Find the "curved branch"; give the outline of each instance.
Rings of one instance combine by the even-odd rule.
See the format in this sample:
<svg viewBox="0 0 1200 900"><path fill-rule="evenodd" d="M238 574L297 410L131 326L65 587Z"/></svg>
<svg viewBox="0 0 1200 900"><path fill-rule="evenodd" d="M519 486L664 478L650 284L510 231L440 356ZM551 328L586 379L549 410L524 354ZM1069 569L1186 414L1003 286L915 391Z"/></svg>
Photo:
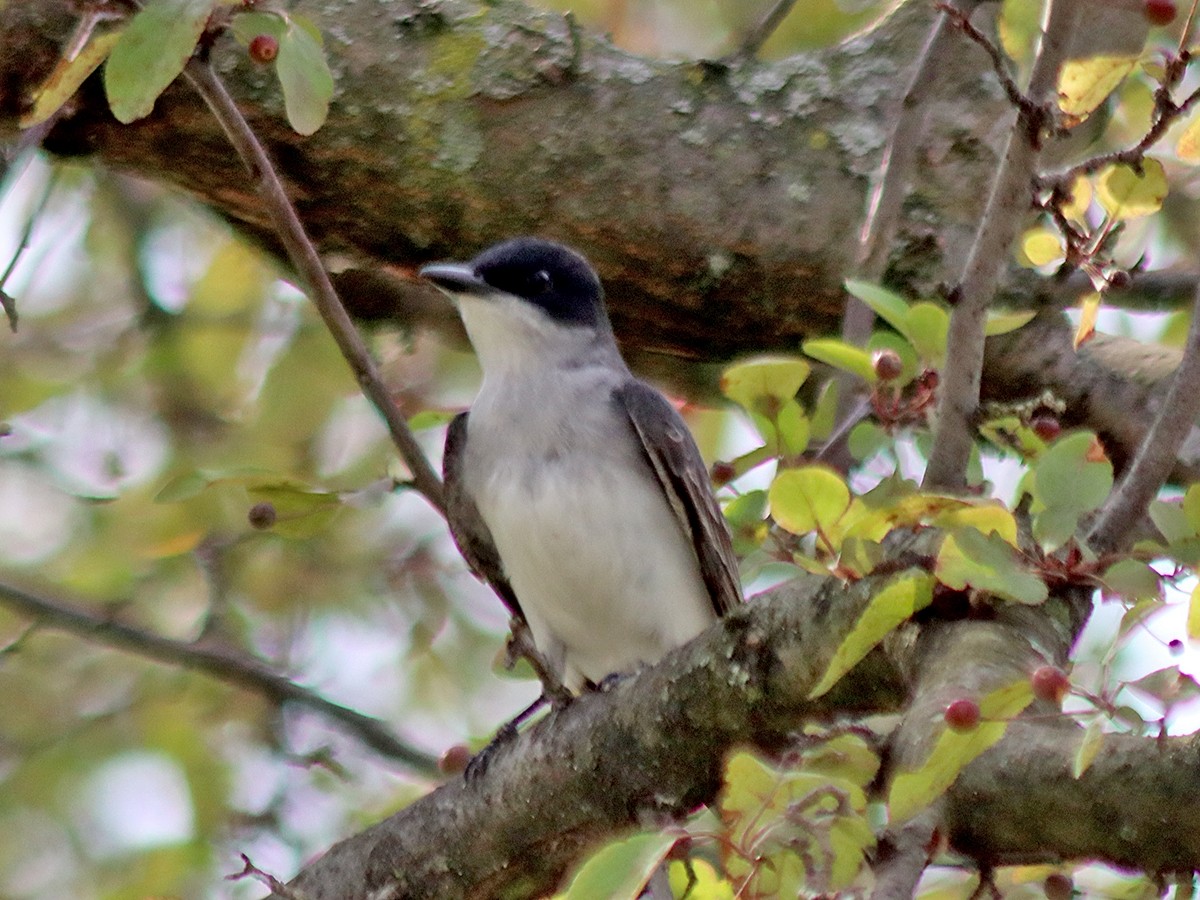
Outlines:
<svg viewBox="0 0 1200 900"><path fill-rule="evenodd" d="M436 759L402 741L380 721L333 702L273 671L262 661L225 647L206 646L168 638L113 620L84 608L6 583L0 583L0 605L31 619L40 627L62 630L92 641L162 663L204 673L218 680L260 694L276 704L295 703L320 715L380 754L424 775L434 775L437 771Z"/></svg>

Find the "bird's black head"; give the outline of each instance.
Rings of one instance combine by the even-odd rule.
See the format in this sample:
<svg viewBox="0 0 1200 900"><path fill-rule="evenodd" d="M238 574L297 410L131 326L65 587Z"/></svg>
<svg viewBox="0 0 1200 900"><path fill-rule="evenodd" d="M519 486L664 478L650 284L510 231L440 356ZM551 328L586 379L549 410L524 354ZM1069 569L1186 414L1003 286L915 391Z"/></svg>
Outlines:
<svg viewBox="0 0 1200 900"><path fill-rule="evenodd" d="M518 237L490 247L466 265L438 264L422 267L421 274L449 292L480 295L504 293L518 297L542 309L554 321L569 325L590 326L607 325L602 286L596 274L583 256L563 245L532 237Z"/></svg>

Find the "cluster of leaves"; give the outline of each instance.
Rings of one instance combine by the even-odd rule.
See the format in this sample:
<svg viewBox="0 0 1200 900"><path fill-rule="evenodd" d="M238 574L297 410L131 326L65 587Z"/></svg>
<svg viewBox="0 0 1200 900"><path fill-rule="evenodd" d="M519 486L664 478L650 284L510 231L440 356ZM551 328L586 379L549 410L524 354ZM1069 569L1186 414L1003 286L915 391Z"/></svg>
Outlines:
<svg viewBox="0 0 1200 900"><path fill-rule="evenodd" d="M178 78L199 47L227 26L257 61L272 63L282 89L288 121L299 134L312 134L324 123L333 91L333 79L326 61L320 32L305 16L280 9L260 12L241 0L156 0L143 6L130 17L97 29L97 20L85 17L80 34L35 95L30 109L20 121L25 128L50 119L100 65L105 63L104 86L113 113L120 122L129 123L149 115L159 95Z"/></svg>

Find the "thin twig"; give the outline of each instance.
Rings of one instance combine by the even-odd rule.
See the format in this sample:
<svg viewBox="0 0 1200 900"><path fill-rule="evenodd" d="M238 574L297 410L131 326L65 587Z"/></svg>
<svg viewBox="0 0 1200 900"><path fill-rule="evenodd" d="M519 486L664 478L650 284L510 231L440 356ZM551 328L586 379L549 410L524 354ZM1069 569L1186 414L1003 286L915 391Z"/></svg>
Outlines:
<svg viewBox="0 0 1200 900"><path fill-rule="evenodd" d="M798 0L778 0L772 8L756 26L747 34L738 50L733 56L737 58L748 59L754 57L761 48L787 17Z"/></svg>
<svg viewBox="0 0 1200 900"><path fill-rule="evenodd" d="M1044 116L1031 117L1023 106L1018 110L986 208L955 294L955 305L951 315L947 344L951 349L943 372L934 443L924 481L926 488L961 490L966 486L966 471L972 447L979 401L987 309L995 293L1003 267L1022 220L1030 205ZM1044 29L1032 69L1028 96L1036 107L1053 95L1057 74L1066 55L1067 43L1082 9L1079 0L1050 0L1046 11Z"/></svg>
<svg viewBox="0 0 1200 900"><path fill-rule="evenodd" d="M1146 434L1133 461L1120 483L1102 507L1087 539L1090 546L1099 553L1117 552L1128 542L1145 515L1151 502L1169 475L1184 440L1193 429L1200 412L1200 285L1196 291L1191 321L1184 354L1154 422Z"/></svg>
<svg viewBox="0 0 1200 900"><path fill-rule="evenodd" d="M34 593L13 585L0 583L0 605L29 618L43 628L62 630L107 646L127 651L148 659L203 673L223 682L256 692L277 704L294 703L316 712L385 757L398 761L422 774L433 775L437 770L435 758L402 741L378 720L333 702L275 672L260 660L227 648L200 645L169 638L112 620L78 605Z"/></svg>
<svg viewBox="0 0 1200 900"><path fill-rule="evenodd" d="M18 325L18 314L15 301L5 291L8 281L30 245L33 231L46 207L58 181L58 169L53 169L38 201L28 216L19 238L17 247L4 271L0 275L0 303L8 319L11 331L16 332Z"/></svg>
<svg viewBox="0 0 1200 900"><path fill-rule="evenodd" d="M927 100L949 70L944 63L956 34L949 14L937 16L913 70L895 116L895 123L870 192L859 238L854 269L857 279L877 283L882 279L901 216L904 200L914 175L927 123ZM852 403L858 393L856 379L842 373L838 378L837 433L826 441L821 451L837 468L848 453L843 438L861 418L867 406ZM853 345L865 345L870 337L875 318L872 310L855 296L847 295L842 324L842 340ZM979 4L979 0L959 0L955 9L967 18Z"/></svg>
<svg viewBox="0 0 1200 900"><path fill-rule="evenodd" d="M932 816L919 816L893 831L888 831L880 842L876 859L872 866L874 882L870 900L909 900L916 895L916 888L929 860L931 843L935 832L936 818Z"/></svg>
<svg viewBox="0 0 1200 900"><path fill-rule="evenodd" d="M445 511L441 482L387 391L375 362L340 300L314 246L305 233L303 226L269 157L207 59L194 57L185 68L184 75L208 105L257 184L259 192L292 265L308 289L309 295L354 373L364 393L384 418L394 443L411 472L413 485L440 513Z"/></svg>
<svg viewBox="0 0 1200 900"><path fill-rule="evenodd" d="M241 858L244 864L243 869L239 872L226 876L227 881L237 881L249 878L256 880L270 888L274 895L287 900L305 900L305 895L290 888L278 878L256 866L246 854L242 853Z"/></svg>

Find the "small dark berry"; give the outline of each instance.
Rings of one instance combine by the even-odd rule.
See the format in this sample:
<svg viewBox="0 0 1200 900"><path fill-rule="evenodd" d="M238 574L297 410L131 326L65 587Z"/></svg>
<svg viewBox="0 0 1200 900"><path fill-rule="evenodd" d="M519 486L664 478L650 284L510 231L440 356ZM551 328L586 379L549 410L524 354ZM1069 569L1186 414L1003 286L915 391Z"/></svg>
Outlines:
<svg viewBox="0 0 1200 900"><path fill-rule="evenodd" d="M1184 651L1184 642L1178 639L1172 639L1168 644L1169 653L1173 656L1180 656Z"/></svg>
<svg viewBox="0 0 1200 900"><path fill-rule="evenodd" d="M472 754L465 745L459 744L448 748L443 752L438 761L438 768L441 773L447 775L456 775L464 773L468 764L472 758Z"/></svg>
<svg viewBox="0 0 1200 900"><path fill-rule="evenodd" d="M890 349L883 349L876 352L873 356L873 366L875 374L880 380L885 382L894 380L900 376L903 370L903 362L898 353Z"/></svg>
<svg viewBox="0 0 1200 900"><path fill-rule="evenodd" d="M263 501L255 504L248 512L248 520L251 526L257 529L263 530L271 528L275 523L277 519L277 513L273 503Z"/></svg>
<svg viewBox="0 0 1200 900"><path fill-rule="evenodd" d="M713 464L711 472L711 479L714 485L719 487L731 481L736 475L736 469L731 463L723 461L718 461Z"/></svg>
<svg viewBox="0 0 1200 900"><path fill-rule="evenodd" d="M950 729L957 732L968 732L973 730L979 725L981 717L981 711L977 702L971 699L961 698L951 702L946 708L944 715L945 722Z"/></svg>
<svg viewBox="0 0 1200 900"><path fill-rule="evenodd" d="M261 34L253 38L249 44L248 51L251 58L255 61L261 63L269 63L277 57L279 49L279 42L273 35Z"/></svg>
<svg viewBox="0 0 1200 900"><path fill-rule="evenodd" d="M1044 878L1043 889L1047 900L1071 900L1075 895L1073 881L1069 876L1059 873L1053 873Z"/></svg>
<svg viewBox="0 0 1200 900"><path fill-rule="evenodd" d="M1145 17L1152 25L1165 26L1171 23L1177 15L1177 9L1173 0L1145 0L1143 9Z"/></svg>
<svg viewBox="0 0 1200 900"><path fill-rule="evenodd" d="M1048 443L1053 441L1061 435L1062 427L1057 417L1050 412L1042 411L1034 414L1029 423L1030 427L1040 439Z"/></svg>
<svg viewBox="0 0 1200 900"><path fill-rule="evenodd" d="M1044 701L1052 703L1056 706L1060 706L1069 689L1070 685L1067 675L1060 669L1051 665L1043 665L1034 670L1031 676L1031 684L1035 696Z"/></svg>
<svg viewBox="0 0 1200 900"><path fill-rule="evenodd" d="M1107 275L1107 282L1110 287L1116 289L1123 289L1128 287L1132 281L1132 277L1128 271L1124 269L1118 269Z"/></svg>

